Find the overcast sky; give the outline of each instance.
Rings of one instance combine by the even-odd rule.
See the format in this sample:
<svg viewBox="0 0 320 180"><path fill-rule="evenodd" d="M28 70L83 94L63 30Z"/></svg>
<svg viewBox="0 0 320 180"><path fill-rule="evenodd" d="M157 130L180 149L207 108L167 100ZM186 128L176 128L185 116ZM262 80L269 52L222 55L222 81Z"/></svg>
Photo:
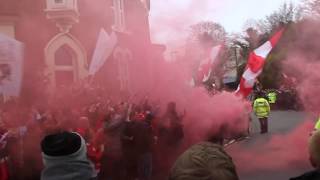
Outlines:
<svg viewBox="0 0 320 180"><path fill-rule="evenodd" d="M186 31L190 25L205 20L210 20L222 24L228 32L242 32L244 25L249 19L255 19L257 20L262 18L276 10L285 2L290 2L297 3L301 0L151 0L151 10L150 15L151 33L153 41L157 43L167 44L173 41L181 41L186 35Z"/></svg>

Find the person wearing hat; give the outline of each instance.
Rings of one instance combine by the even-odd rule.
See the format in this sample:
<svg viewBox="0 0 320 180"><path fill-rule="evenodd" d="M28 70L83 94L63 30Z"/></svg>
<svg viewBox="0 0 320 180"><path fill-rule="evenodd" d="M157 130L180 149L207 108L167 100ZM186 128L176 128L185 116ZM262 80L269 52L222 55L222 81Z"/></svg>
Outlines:
<svg viewBox="0 0 320 180"><path fill-rule="evenodd" d="M300 176L295 178L291 178L290 180L319 180L320 178L320 131L318 130L314 132L309 141L308 149L309 149L310 162L313 167L314 167L314 170L310 172L308 172Z"/></svg>
<svg viewBox="0 0 320 180"><path fill-rule="evenodd" d="M92 180L96 178L96 174L92 163L87 157L87 151L85 142L83 138L79 134L70 132L59 132L61 133L52 134L47 136L43 139L41 143L42 155L44 166L41 176L41 180Z"/></svg>
<svg viewBox="0 0 320 180"><path fill-rule="evenodd" d="M194 145L182 154L176 161L170 172L169 180L239 180L236 170L235 166L232 159L224 150L223 145L222 146L225 132L224 126L221 126L220 130L213 134L208 136L209 137L207 140Z"/></svg>

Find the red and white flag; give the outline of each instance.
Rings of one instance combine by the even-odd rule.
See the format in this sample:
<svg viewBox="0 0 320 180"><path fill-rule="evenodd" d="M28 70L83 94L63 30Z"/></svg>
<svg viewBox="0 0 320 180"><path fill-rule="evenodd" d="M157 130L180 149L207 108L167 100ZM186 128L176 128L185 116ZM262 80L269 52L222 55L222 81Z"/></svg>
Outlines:
<svg viewBox="0 0 320 180"><path fill-rule="evenodd" d="M240 94L245 98L252 92L255 81L258 76L262 73L266 58L270 54L271 50L275 47L282 35L284 31L284 29L282 29L275 34L273 36L270 40L266 42L258 48L254 50L254 51L250 53L247 65L245 71L242 76L240 83L236 92L238 94Z"/></svg>
<svg viewBox="0 0 320 180"><path fill-rule="evenodd" d="M209 56L201 62L197 72L197 82L206 82L209 78L210 77L213 66L217 61L218 56L222 46L220 45L218 45L214 47L210 50Z"/></svg>

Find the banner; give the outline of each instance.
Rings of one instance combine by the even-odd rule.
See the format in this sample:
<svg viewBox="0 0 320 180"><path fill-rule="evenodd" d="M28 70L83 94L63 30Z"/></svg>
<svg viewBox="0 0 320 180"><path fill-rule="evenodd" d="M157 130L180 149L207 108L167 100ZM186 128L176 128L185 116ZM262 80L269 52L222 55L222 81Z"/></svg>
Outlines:
<svg viewBox="0 0 320 180"><path fill-rule="evenodd" d="M266 42L262 45L249 54L249 57L247 65L245 70L240 81L240 83L236 92L236 93L241 95L245 98L247 98L252 91L257 77L262 73L266 59L272 50L276 45L281 37L285 29L281 29L276 33L272 36L270 40Z"/></svg>
<svg viewBox="0 0 320 180"><path fill-rule="evenodd" d="M219 54L222 47L221 45L217 45L210 49L210 51L207 57L203 60L201 62L198 69L197 76L197 82L202 82L200 83L206 82L209 78L212 72L213 64L217 61L218 57Z"/></svg>
<svg viewBox="0 0 320 180"><path fill-rule="evenodd" d="M89 69L89 75L93 75L97 73L101 68L112 53L118 41L115 32L112 32L111 36L109 36L107 32L103 29L101 29L99 35L95 50L94 51L91 63Z"/></svg>
<svg viewBox="0 0 320 180"><path fill-rule="evenodd" d="M16 97L20 95L22 81L23 73L23 61L24 53L23 55L24 48L23 43L20 42L12 38L2 34L0 34L0 95L7 96L14 96Z"/></svg>

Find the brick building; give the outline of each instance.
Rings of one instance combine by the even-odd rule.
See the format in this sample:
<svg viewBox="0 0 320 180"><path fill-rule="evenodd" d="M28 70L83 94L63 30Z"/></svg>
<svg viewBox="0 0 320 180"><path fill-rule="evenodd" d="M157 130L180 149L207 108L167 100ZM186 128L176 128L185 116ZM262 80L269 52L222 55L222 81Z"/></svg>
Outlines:
<svg viewBox="0 0 320 180"><path fill-rule="evenodd" d="M24 43L25 49L23 90L22 92L28 95L33 92L39 81L39 74L43 74L47 75L49 81L46 87L51 90L60 86L76 82L88 76L88 69L95 47L100 29L103 28L109 33L116 32L118 42L112 54L94 78L95 82L103 84L112 92L124 92L135 93L148 87L152 87L153 79L153 67L155 67L157 61L162 61L163 46L152 44L150 39L149 22L150 0L97 0L93 1L73 0L2 0L0 3L0 32L16 39Z"/></svg>

